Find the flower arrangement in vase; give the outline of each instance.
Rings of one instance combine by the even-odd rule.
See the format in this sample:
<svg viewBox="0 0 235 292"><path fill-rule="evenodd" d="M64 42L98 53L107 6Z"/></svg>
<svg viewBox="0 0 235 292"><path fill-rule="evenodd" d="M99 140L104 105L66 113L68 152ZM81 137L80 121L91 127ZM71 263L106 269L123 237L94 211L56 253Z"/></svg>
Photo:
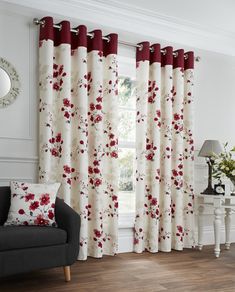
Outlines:
<svg viewBox="0 0 235 292"><path fill-rule="evenodd" d="M232 195L235 195L235 159L233 159L233 157L235 153L235 148L234 146L231 150L227 150L228 144L227 142L224 146L224 151L219 154L215 154L213 155L214 159L213 170L213 177L217 179L221 182L222 179L226 177L230 179L233 185L233 188L231 192Z"/></svg>

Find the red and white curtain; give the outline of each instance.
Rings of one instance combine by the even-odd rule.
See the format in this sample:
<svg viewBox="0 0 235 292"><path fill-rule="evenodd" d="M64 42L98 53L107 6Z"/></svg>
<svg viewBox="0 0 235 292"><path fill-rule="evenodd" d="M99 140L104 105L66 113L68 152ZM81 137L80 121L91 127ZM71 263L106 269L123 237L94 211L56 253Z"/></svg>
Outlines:
<svg viewBox="0 0 235 292"><path fill-rule="evenodd" d="M139 253L145 250L152 252L163 251L168 252L172 249L181 250L185 247L190 247L194 245L193 200L193 171L194 151L193 128L193 82L194 56L193 52L184 53L182 49L173 52L173 47L166 47L162 51L159 44L150 46L148 42L143 42L137 50L137 109L136 132L137 169L136 176L136 211L135 234L135 251Z"/></svg>
<svg viewBox="0 0 235 292"><path fill-rule="evenodd" d="M63 183L58 194L81 215L80 250L79 259L85 259L89 256L100 257L104 254L112 255L117 252L118 205L117 198L118 185L117 164L117 84L118 80L117 65L117 34L109 34L108 41L102 39L102 33L99 29L92 32L91 36L87 36L87 30L85 26L76 27L77 33L70 31L70 23L66 21L61 22L59 29L53 27L53 18L45 17L40 29L39 62L40 128L39 150L40 160L39 164L40 168L39 181L44 182L55 181Z"/></svg>

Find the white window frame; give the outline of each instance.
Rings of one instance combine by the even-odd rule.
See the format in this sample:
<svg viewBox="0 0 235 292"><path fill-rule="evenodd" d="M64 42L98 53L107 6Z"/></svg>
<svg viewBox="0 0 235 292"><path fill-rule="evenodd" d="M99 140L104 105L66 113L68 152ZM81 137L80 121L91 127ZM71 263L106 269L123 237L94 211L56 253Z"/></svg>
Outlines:
<svg viewBox="0 0 235 292"><path fill-rule="evenodd" d="M132 57L118 56L119 68L119 76L130 77L128 78L136 79L136 67L135 62L136 64L135 58ZM134 227L135 213L136 212L129 212L127 213L119 213L119 220L118 224L119 228L130 228ZM136 143L134 142L119 141L119 148L135 149ZM121 109L136 112L136 110L128 107L119 107L119 109Z"/></svg>

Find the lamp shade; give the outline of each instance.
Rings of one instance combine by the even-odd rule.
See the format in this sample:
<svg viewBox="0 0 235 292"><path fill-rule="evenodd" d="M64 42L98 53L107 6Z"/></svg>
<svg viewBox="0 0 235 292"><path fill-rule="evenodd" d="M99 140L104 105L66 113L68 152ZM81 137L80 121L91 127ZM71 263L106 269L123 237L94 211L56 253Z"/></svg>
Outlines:
<svg viewBox="0 0 235 292"><path fill-rule="evenodd" d="M198 156L203 157L210 157L214 155L212 154L218 154L222 152L223 151L220 142L217 140L205 140L202 146L198 155Z"/></svg>

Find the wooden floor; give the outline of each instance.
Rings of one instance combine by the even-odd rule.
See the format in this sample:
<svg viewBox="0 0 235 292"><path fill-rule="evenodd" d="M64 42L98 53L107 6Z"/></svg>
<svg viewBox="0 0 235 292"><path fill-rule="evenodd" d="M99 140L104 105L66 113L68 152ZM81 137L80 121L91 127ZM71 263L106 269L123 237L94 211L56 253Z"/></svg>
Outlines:
<svg viewBox="0 0 235 292"><path fill-rule="evenodd" d="M76 262L72 267L72 281L68 283L64 283L63 272L63 268L58 268L34 272L29 274L13 276L0 280L0 292L7 291L27 292L40 291L51 292L64 291L68 292L73 291L108 291L112 292L121 291L139 291L143 292L168 291L180 292L191 291L235 291L235 245L233 245L229 251L222 250L220 258L216 259L213 253L213 246L205 247L201 252L197 250L185 250L182 252L177 252L152 254L148 253L139 254L131 253L121 254L114 257L110 257L106 256L102 259L96 259L90 258L84 262Z"/></svg>

